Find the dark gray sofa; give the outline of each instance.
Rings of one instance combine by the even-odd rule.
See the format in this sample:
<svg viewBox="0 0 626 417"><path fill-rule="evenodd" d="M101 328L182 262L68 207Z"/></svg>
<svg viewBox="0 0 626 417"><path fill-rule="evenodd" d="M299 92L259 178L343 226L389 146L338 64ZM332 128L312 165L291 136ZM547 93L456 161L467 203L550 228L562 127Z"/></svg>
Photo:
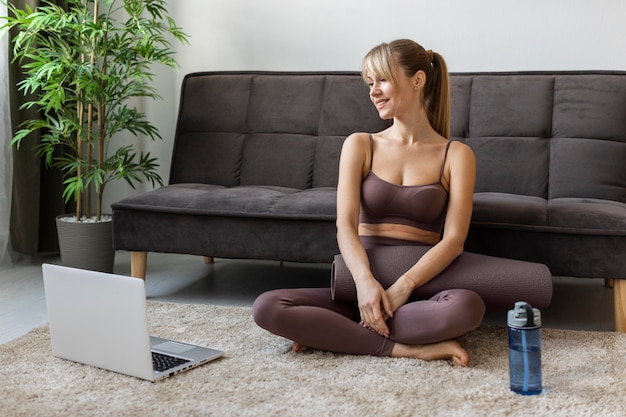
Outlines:
<svg viewBox="0 0 626 417"><path fill-rule="evenodd" d="M190 74L184 78L168 186L124 199L112 205L115 249L132 251L132 275L144 277L147 252L169 252L217 257L329 263L338 251L335 235L335 201L339 154L344 137L355 131L375 132L385 128L388 122L380 120L368 99L367 89L358 73L215 72ZM553 275L615 279L617 329L626 330L626 285L626 262L623 256L626 251L626 72L530 72L522 73L459 73L451 75L452 138L469 144L477 156L477 179L472 223L466 246L468 251L547 264Z"/></svg>

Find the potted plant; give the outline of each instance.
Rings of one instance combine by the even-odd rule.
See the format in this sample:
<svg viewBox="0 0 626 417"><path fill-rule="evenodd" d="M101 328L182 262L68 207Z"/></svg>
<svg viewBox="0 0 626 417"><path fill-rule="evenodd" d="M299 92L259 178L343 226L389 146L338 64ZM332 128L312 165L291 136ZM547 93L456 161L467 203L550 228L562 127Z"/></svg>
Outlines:
<svg viewBox="0 0 626 417"><path fill-rule="evenodd" d="M187 43L188 38L168 15L165 0L67 0L64 8L45 0L40 7L20 9L10 4L3 28L15 28L17 32L13 38L14 61L18 62L25 76L18 86L23 93L32 98L22 106L39 110L40 118L24 121L10 143L18 148L33 131L40 131L41 139L37 149L47 165L60 168L64 176L63 199L75 202L75 213L57 218L57 228L63 264L82 268L112 271L114 258L111 233L111 217L102 213L102 198L105 187L111 181L123 179L134 188L136 183L147 180L154 186L164 184L157 171L157 160L148 153L137 152L133 139L140 135L153 140L161 138L157 129L136 106L136 99L160 99L156 89L149 84L153 79L151 68L155 63L177 68L171 45L172 40ZM97 235L104 237L104 247L98 247L86 240ZM75 243L64 242L67 234L79 234ZM82 231L86 228L105 227L103 232L92 230ZM121 138L127 144L114 146Z"/></svg>

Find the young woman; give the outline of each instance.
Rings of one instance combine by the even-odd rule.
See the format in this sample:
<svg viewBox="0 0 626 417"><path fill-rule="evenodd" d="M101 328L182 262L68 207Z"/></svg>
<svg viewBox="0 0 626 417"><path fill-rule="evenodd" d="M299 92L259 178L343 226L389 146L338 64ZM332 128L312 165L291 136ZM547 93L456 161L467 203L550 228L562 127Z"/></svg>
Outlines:
<svg viewBox="0 0 626 417"><path fill-rule="evenodd" d="M462 143L449 141L449 92L447 68L443 57L409 40L398 40L374 47L364 58L362 73L369 86L370 97L382 119L393 119L393 126L376 134L354 133L345 140L341 154L337 195L337 238L340 250L356 284L358 303L332 302L329 289L282 289L261 294L253 305L253 317L259 326L294 341L293 350L308 347L342 353L418 358L423 360L450 359L455 365L468 366L469 356L456 339L479 326L485 311L484 303L478 295L468 290L448 289L427 300L414 300L409 297L415 287L423 285L447 267L462 251L470 223L475 175L475 158L469 147ZM371 272L366 250L381 245L427 245L431 247L422 258L385 291Z"/></svg>

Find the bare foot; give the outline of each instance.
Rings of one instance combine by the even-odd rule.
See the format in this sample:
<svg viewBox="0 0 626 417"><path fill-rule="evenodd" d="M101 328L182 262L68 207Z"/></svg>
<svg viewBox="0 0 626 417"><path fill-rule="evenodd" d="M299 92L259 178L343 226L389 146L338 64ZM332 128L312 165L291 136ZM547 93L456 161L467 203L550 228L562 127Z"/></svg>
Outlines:
<svg viewBox="0 0 626 417"><path fill-rule="evenodd" d="M301 352L305 351L309 349L309 347L302 345L296 342L293 342L291 350L293 351L291 352Z"/></svg>
<svg viewBox="0 0 626 417"><path fill-rule="evenodd" d="M397 343L393 347L391 357L404 357L420 359L429 361L442 359L451 360L454 365L464 367L468 366L469 360L469 356L465 350L460 345L457 341L452 340L437 343L421 345L408 345Z"/></svg>

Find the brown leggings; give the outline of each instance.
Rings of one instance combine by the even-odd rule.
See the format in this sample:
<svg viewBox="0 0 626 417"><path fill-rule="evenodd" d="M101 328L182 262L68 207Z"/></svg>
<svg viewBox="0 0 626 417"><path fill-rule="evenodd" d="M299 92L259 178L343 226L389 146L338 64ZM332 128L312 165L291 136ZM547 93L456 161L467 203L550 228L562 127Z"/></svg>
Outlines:
<svg viewBox="0 0 626 417"><path fill-rule="evenodd" d="M477 328L482 321L485 311L485 306L482 300L475 292L462 289L450 289L439 293L427 300L412 300L399 308L387 322L390 332L389 339L361 326L358 306L356 302L345 303L332 301L329 288L303 288L299 289L278 289L261 294L255 301L252 310L254 320L261 327L277 335L287 338L304 346L333 352L381 356L390 356L395 343L414 345L428 344L457 338Z"/></svg>

